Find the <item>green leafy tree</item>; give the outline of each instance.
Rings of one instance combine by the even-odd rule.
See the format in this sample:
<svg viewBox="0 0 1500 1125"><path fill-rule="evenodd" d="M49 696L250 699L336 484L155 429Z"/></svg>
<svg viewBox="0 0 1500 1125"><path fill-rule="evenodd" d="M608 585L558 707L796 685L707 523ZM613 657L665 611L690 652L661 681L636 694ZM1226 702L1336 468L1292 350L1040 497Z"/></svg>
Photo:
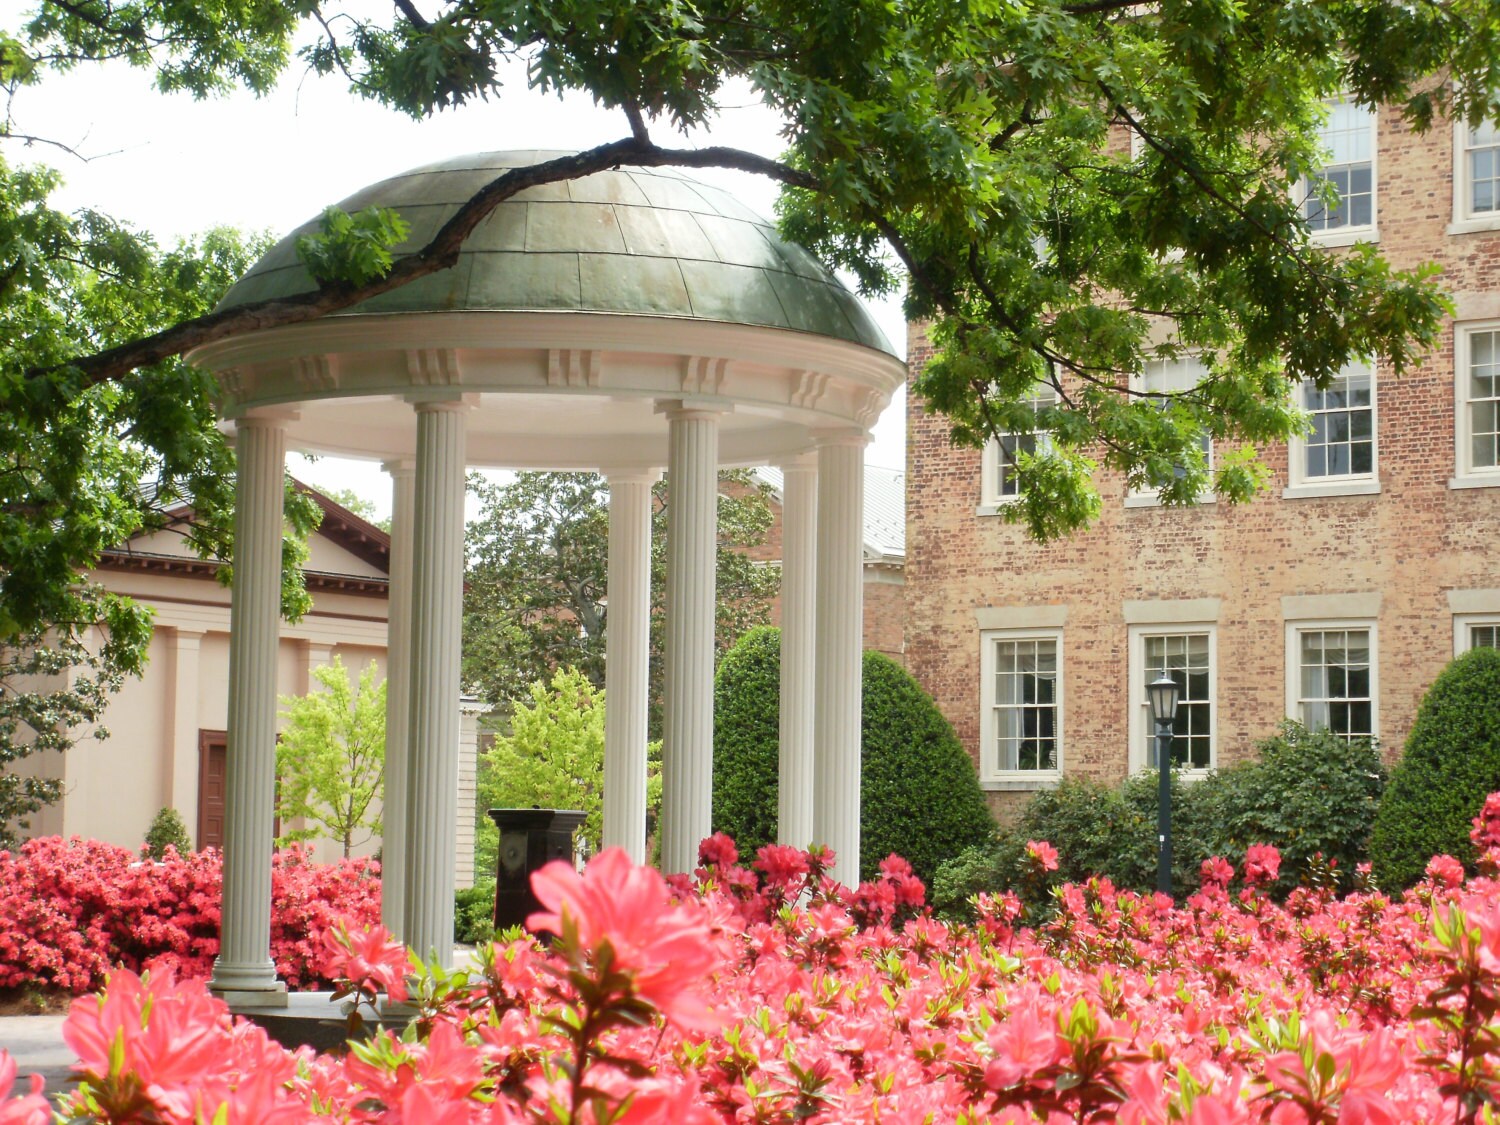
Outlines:
<svg viewBox="0 0 1500 1125"><path fill-rule="evenodd" d="M476 871L491 875L495 870L498 832L485 812L490 807L576 809L587 814L577 834L593 853L601 846L603 809L605 693L577 668L559 669L549 680L532 683L525 699L516 700L509 714L509 733L497 737L479 765L479 817L476 848ZM648 835L652 832L661 801L659 745L653 744L649 752L647 789Z"/></svg>
<svg viewBox="0 0 1500 1125"><path fill-rule="evenodd" d="M285 828L294 820L304 821L305 827L286 830L277 844L328 837L341 845L344 857L351 856L354 845L382 832L380 805L385 754L386 684L372 661L365 666L355 689L339 656L332 663L315 669L312 674L322 688L303 696L283 697L285 725L277 749L277 814Z"/></svg>
<svg viewBox="0 0 1500 1125"><path fill-rule="evenodd" d="M31 827L29 817L62 797L62 780L43 769L17 774L12 767L23 760L69 749L75 744L77 728L100 721L110 698L124 681L119 665L75 637L31 634L16 638L15 643L0 642L0 849L15 847L21 834ZM90 736L102 740L110 735L106 726L93 725Z"/></svg>
<svg viewBox="0 0 1500 1125"><path fill-rule="evenodd" d="M352 489L320 489L322 494L362 519L389 533L391 529L389 519L377 519L377 504Z"/></svg>
<svg viewBox="0 0 1500 1125"><path fill-rule="evenodd" d="M593 474L522 473L510 484L495 484L476 476L469 483L481 502L480 516L469 525L463 644L465 677L488 701L503 707L564 666L578 669L597 689L604 686L605 629L607 624L608 494L603 478ZM722 472L722 483L741 486L720 494L718 517L716 646L722 653L746 630L767 621L778 573L752 561L743 549L760 543L772 520L766 491L745 472ZM663 668L667 501L665 481L653 490L652 524L650 667L651 727L658 734Z"/></svg>
<svg viewBox="0 0 1500 1125"><path fill-rule="evenodd" d="M42 90L54 73L113 59L150 70L160 88L208 96L236 86L264 92L286 72L298 42L303 63L383 105L419 119L477 99L503 99L517 81L546 92L580 91L622 119L619 139L502 174L481 187L425 245L396 256L402 221L390 211L331 212L299 248L318 288L296 298L212 312L212 300L184 301L183 279L229 264L204 241L175 256L95 210L66 215L46 204L57 177L41 169L0 168L0 464L1 637L99 614L78 602L77 572L142 517L137 457L185 487L205 521L222 512L225 448L211 430L205 379L174 362L186 349L234 334L311 320L453 265L458 247L496 205L523 190L623 165L738 168L782 185L782 228L875 293L909 280L908 313L931 322L937 356L914 383L926 406L951 418L955 440L978 445L998 431L1045 427L1053 440L1016 466L1021 501L1006 511L1040 537L1084 526L1100 508L1092 476L1101 464L1161 490L1165 503L1189 503L1207 483L1229 501L1248 498L1266 479L1254 451L1304 424L1287 391L1297 382L1325 383L1351 358L1381 354L1400 372L1438 338L1447 308L1431 270L1393 270L1371 245L1331 253L1311 240L1292 187L1321 164L1316 132L1328 97L1343 92L1415 130L1500 117L1500 9L1489 0L1304 4L1186 0L1040 0L1020 6L743 0L552 0L499 6L470 0L404 0L387 7L332 3L200 5L43 0L0 32L0 77L16 96ZM786 150L778 159L721 146L687 149L660 143L667 130L708 125L726 90L743 100L746 90L780 117ZM1203 354L1209 375L1195 389L1163 395L1134 394L1128 374L1189 348ZM1058 387L1056 402L1037 413L1026 404L1043 380ZM1209 470L1199 448L1205 432L1227 451Z"/></svg>

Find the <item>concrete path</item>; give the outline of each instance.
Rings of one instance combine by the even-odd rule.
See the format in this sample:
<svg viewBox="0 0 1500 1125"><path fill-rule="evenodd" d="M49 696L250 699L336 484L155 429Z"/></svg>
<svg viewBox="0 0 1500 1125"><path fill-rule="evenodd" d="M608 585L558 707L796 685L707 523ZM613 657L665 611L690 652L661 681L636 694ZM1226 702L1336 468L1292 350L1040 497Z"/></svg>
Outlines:
<svg viewBox="0 0 1500 1125"><path fill-rule="evenodd" d="M46 1081L45 1092L50 1096L66 1089L71 1065L77 1060L62 1040L63 1015L46 1016L0 1016L0 1047L8 1051L16 1060L19 1072L16 1092L28 1092L30 1073L41 1073Z"/></svg>

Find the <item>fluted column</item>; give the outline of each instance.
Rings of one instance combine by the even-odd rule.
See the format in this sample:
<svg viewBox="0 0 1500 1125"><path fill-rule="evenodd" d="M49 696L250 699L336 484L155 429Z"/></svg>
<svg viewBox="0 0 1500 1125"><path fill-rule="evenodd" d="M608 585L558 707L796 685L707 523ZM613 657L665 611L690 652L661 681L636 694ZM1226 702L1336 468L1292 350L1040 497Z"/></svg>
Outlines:
<svg viewBox="0 0 1500 1125"><path fill-rule="evenodd" d="M408 750L410 699L411 619L411 589L415 478L414 461L407 459L388 461L382 466L392 479L392 515L388 602L388 625L386 671L387 702L382 821L382 922L398 940L403 940L407 841Z"/></svg>
<svg viewBox="0 0 1500 1125"><path fill-rule="evenodd" d="M782 519L780 693L780 720L777 842L802 849L814 842L815 744L815 657L817 497L817 457L806 455L783 462Z"/></svg>
<svg viewBox="0 0 1500 1125"><path fill-rule="evenodd" d="M832 876L851 887L858 881L860 855L863 451L867 436L860 432L829 436L820 441L818 450L816 700L815 724L816 772L814 831L817 842L830 846L837 854Z"/></svg>
<svg viewBox="0 0 1500 1125"><path fill-rule="evenodd" d="M406 846L402 937L421 956L452 964L460 702L460 651L465 473L465 407L457 402L418 403L414 491L415 505L412 575Z"/></svg>
<svg viewBox="0 0 1500 1125"><path fill-rule="evenodd" d="M285 986L278 981L270 953L271 878L276 761L278 644L279 640L286 418L249 416L235 421L236 489L234 564L231 604L225 808L220 952L214 964L211 988L234 999L285 1004Z"/></svg>
<svg viewBox="0 0 1500 1125"><path fill-rule="evenodd" d="M662 865L667 873L691 872L696 865L698 844L710 833L712 786L712 722L716 570L717 493L719 412L676 404L666 409L669 426L664 711L663 738Z"/></svg>
<svg viewBox="0 0 1500 1125"><path fill-rule="evenodd" d="M645 862L647 754L647 723L650 611L651 491L659 471L606 471L609 495L606 649L606 702L602 844L622 847L636 863Z"/></svg>

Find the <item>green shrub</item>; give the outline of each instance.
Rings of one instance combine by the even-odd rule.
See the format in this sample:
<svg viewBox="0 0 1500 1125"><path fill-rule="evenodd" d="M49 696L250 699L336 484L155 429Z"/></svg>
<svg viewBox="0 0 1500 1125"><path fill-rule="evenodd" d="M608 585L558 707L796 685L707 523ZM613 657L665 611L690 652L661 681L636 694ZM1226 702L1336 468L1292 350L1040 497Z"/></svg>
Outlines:
<svg viewBox="0 0 1500 1125"><path fill-rule="evenodd" d="M861 834L861 878L872 878L882 860L893 852L907 859L919 877L930 883L942 862L969 847L991 841L995 830L971 761L933 702L904 668L879 653L865 653L863 663ZM731 834L746 857L776 837L779 720L779 631L769 627L752 630L727 654L716 676L713 823L715 830Z"/></svg>
<svg viewBox="0 0 1500 1125"><path fill-rule="evenodd" d="M455 941L467 944L480 944L493 940L495 932L493 922L495 887L493 880L481 880L471 887L459 889L455 892L454 935Z"/></svg>
<svg viewBox="0 0 1500 1125"><path fill-rule="evenodd" d="M1419 881L1431 856L1445 853L1466 861L1471 870L1475 852L1468 837L1471 819L1478 814L1487 794L1500 788L1500 651L1476 648L1452 661L1431 685L1421 704L1402 757L1394 772L1374 824L1371 857L1377 883L1389 890L1399 890Z"/></svg>
<svg viewBox="0 0 1500 1125"><path fill-rule="evenodd" d="M1348 741L1326 730L1312 731L1288 721L1277 735L1257 744L1258 757L1222 771L1189 790L1188 809L1204 855L1220 855L1239 868L1250 844L1275 845L1282 857L1281 875L1274 889L1284 894L1307 879L1320 853L1324 861L1336 861L1337 884L1345 889L1351 887L1358 865L1368 860L1372 830L1386 783L1386 772L1378 751L1366 740Z"/></svg>
<svg viewBox="0 0 1500 1125"><path fill-rule="evenodd" d="M141 854L143 858L158 862L164 860L166 848L170 845L174 847L180 855L187 855L192 849L191 840L180 814L172 807L162 807L154 817L147 831Z"/></svg>
<svg viewBox="0 0 1500 1125"><path fill-rule="evenodd" d="M1325 731L1314 732L1288 722L1277 735L1258 744L1258 757L1187 784L1175 773L1172 782L1173 893L1180 897L1199 888L1202 860L1218 855L1240 868L1250 844L1273 844L1282 854L1281 875L1274 889L1282 894L1314 874L1314 856L1337 861L1338 882L1347 887L1366 854L1386 776L1379 755L1367 742L1351 743ZM1015 825L989 848L965 853L941 868L934 885L934 903L949 916L966 916L960 905L975 893L1021 890L1025 841L1046 840L1058 850L1059 867L1050 884L1106 876L1119 887L1147 893L1156 889L1158 855L1157 818L1159 779L1154 772L1142 772L1113 787L1078 775L1066 778L1054 789L1037 793L1028 803ZM1041 909L1044 902L1027 900L1028 907Z"/></svg>

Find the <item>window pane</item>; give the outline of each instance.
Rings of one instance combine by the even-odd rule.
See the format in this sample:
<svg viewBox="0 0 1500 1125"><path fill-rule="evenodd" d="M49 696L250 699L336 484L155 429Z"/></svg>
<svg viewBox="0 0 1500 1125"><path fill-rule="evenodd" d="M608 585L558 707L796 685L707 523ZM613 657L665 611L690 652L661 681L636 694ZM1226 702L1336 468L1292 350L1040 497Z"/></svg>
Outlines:
<svg viewBox="0 0 1500 1125"><path fill-rule="evenodd" d="M1142 728L1145 740L1144 759L1152 769L1157 763L1155 728L1145 687L1165 673L1179 685L1179 704L1173 727L1172 760L1180 766L1197 769L1209 768L1212 763L1212 737L1211 670L1209 660L1209 637L1207 633L1148 634L1142 638L1143 666L1140 671L1142 691L1140 697L1145 719Z"/></svg>
<svg viewBox="0 0 1500 1125"><path fill-rule="evenodd" d="M1474 625L1470 627L1470 648L1476 648L1481 647L1500 648L1500 625L1492 624L1485 625Z"/></svg>
<svg viewBox="0 0 1500 1125"><path fill-rule="evenodd" d="M1467 419L1470 431L1471 469L1487 469L1500 467L1500 332L1485 331L1469 333L1469 369Z"/></svg>
<svg viewBox="0 0 1500 1125"><path fill-rule="evenodd" d="M1468 167L1470 183L1470 208L1473 213L1495 212L1500 201L1500 131L1493 122L1468 131Z"/></svg>
<svg viewBox="0 0 1500 1125"><path fill-rule="evenodd" d="M1303 386L1303 407L1311 413L1311 428L1304 440L1304 473L1308 479L1374 476L1376 453L1374 430L1373 384L1371 372L1364 365L1350 364L1322 391L1311 385Z"/></svg>
<svg viewBox="0 0 1500 1125"><path fill-rule="evenodd" d="M1371 112L1360 106L1341 100L1331 104L1328 120L1320 132L1320 139L1328 155L1328 164L1304 183L1303 213L1312 230L1327 230L1347 226L1373 226L1373 118ZM1324 184L1331 185L1336 198L1331 204L1325 204L1318 196Z"/></svg>
<svg viewBox="0 0 1500 1125"><path fill-rule="evenodd" d="M1057 646L1055 639L996 640L994 650L996 671L994 690L995 729L997 733L996 768L1002 771L1053 770L1057 768L1056 707Z"/></svg>
<svg viewBox="0 0 1500 1125"><path fill-rule="evenodd" d="M1373 736L1373 702L1371 694L1370 635L1368 630L1310 630L1301 632L1299 650L1301 659L1299 712L1304 724L1312 728L1325 727L1334 733L1349 739Z"/></svg>

